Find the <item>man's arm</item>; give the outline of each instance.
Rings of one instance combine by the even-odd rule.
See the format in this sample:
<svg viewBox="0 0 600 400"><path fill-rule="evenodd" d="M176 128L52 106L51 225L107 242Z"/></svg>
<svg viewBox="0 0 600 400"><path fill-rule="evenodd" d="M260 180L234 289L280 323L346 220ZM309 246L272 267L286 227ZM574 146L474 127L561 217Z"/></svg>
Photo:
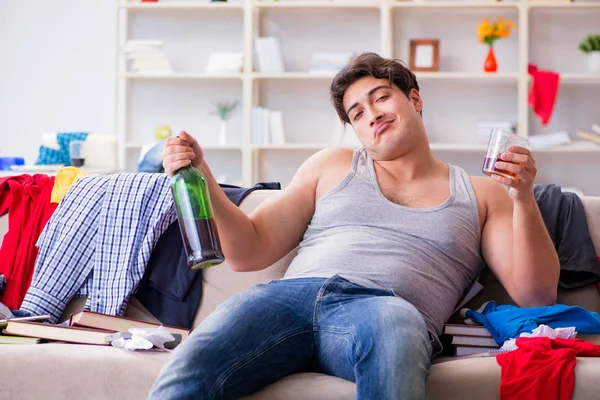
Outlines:
<svg viewBox="0 0 600 400"><path fill-rule="evenodd" d="M179 138L168 138L163 155L163 163L168 174L173 175L176 170L191 163L206 177L209 187L215 220L226 259L233 270L240 271L256 271L266 268L281 258L298 245L314 213L315 201L315 193L320 171L327 158L322 154L318 153L311 157L300 167L292 181L286 188L262 203L248 216L229 200L217 182L202 156L202 150L194 138L182 131Z"/></svg>
<svg viewBox="0 0 600 400"><path fill-rule="evenodd" d="M515 153L506 155L504 159L518 161L521 165L502 162L499 168L509 170L518 174L518 181L512 181L507 178L493 177L500 184L511 186L510 192L504 187L486 179L482 193L484 192L487 214L482 233L482 253L487 264L494 272L514 301L521 306L528 307L550 305L556 301L560 267L558 256L544 223L532 189L536 171L535 164L528 149L516 148Z"/></svg>

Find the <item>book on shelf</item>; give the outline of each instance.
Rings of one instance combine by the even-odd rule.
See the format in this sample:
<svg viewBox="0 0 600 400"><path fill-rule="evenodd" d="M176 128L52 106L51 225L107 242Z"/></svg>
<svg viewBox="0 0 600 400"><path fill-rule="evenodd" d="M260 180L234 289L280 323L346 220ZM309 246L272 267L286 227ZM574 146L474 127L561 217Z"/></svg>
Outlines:
<svg viewBox="0 0 600 400"><path fill-rule="evenodd" d="M130 62L131 70L138 72L157 72L172 73L173 71L169 60L164 53L162 49L163 43L162 41L135 41L129 40L123 47L123 52L127 54L127 58Z"/></svg>
<svg viewBox="0 0 600 400"><path fill-rule="evenodd" d="M283 120L283 115L281 111L271 110L270 115L270 124L271 140L274 145L285 145L286 141Z"/></svg>
<svg viewBox="0 0 600 400"><path fill-rule="evenodd" d="M272 73L281 73L285 72L285 67L282 54L281 44L278 38L272 37L260 37L255 39L255 64L257 72Z"/></svg>
<svg viewBox="0 0 600 400"><path fill-rule="evenodd" d="M3 331L4 334L15 336L19 336L37 338L49 340L82 344L107 345L110 343L105 342L105 337L114 331L66 326L35 322L21 321L13 321L11 320Z"/></svg>
<svg viewBox="0 0 600 400"><path fill-rule="evenodd" d="M580 129L581 130L577 130L576 134L579 138L593 142L597 144L600 144L600 134L598 134L594 132L585 131Z"/></svg>
<svg viewBox="0 0 600 400"><path fill-rule="evenodd" d="M157 328L162 325L167 330L171 333L177 333L182 335L182 340L186 338L191 333L189 329L170 326L144 321L123 317L108 315L94 312L87 310L83 310L76 313L72 314L69 321L69 325L73 327L100 329L113 332L125 332L132 328Z"/></svg>
<svg viewBox="0 0 600 400"><path fill-rule="evenodd" d="M283 115L281 111L273 110L263 107L253 107L252 114L252 144L257 145L271 144L278 145L284 145L286 142L283 120Z"/></svg>

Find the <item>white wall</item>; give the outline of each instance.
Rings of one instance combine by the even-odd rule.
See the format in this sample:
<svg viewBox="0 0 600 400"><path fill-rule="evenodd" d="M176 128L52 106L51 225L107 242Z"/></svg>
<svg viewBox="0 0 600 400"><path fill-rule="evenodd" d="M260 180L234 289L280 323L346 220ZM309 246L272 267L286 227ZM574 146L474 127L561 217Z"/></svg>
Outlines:
<svg viewBox="0 0 600 400"><path fill-rule="evenodd" d="M24 156L27 163L35 163L42 133L56 131L92 131L112 133L114 129L114 35L115 29L114 0L0 0L0 154L4 156Z"/></svg>

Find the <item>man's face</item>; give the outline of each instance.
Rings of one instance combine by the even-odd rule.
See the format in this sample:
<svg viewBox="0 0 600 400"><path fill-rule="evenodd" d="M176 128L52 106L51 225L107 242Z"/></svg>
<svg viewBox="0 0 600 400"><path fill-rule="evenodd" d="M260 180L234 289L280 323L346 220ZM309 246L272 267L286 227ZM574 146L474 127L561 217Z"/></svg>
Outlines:
<svg viewBox="0 0 600 400"><path fill-rule="evenodd" d="M357 81L346 90L343 100L344 108L362 144L377 155L384 157L398 152L404 146L409 145L411 140L419 133L419 128L424 131L421 118L419 113L422 109L422 103L418 92L413 89L408 98L396 85L391 85L387 79L379 79L369 76Z"/></svg>

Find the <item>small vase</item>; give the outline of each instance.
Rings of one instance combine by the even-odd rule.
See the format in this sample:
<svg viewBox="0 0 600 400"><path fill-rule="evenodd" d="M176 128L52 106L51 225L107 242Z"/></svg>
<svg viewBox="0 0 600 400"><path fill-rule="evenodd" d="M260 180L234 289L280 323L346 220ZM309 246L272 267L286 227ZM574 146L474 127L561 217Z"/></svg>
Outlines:
<svg viewBox="0 0 600 400"><path fill-rule="evenodd" d="M223 146L227 144L227 122L225 121L221 121L219 134L218 141L219 145Z"/></svg>
<svg viewBox="0 0 600 400"><path fill-rule="evenodd" d="M600 73L600 51L593 51L587 54L588 61L588 67L590 72L593 73Z"/></svg>
<svg viewBox="0 0 600 400"><path fill-rule="evenodd" d="M497 70L497 63L494 52L492 46L489 46L489 48L487 56L484 63L484 71L487 72L496 72Z"/></svg>

